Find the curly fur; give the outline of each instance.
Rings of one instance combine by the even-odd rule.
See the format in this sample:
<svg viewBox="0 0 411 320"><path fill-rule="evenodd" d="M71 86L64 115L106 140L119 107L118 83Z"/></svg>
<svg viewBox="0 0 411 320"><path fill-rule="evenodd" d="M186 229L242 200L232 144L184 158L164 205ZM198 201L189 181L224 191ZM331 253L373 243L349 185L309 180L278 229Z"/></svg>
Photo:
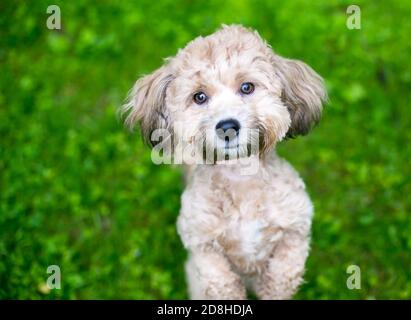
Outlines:
<svg viewBox="0 0 411 320"><path fill-rule="evenodd" d="M181 209L177 224L178 232L189 254L186 270L190 296L194 299L246 299L246 286L253 290L260 299L290 299L302 281L305 261L308 255L311 222L313 209L303 182L296 171L285 161L279 158L273 150L277 143L287 137L306 134L320 118L322 105L326 100L326 92L321 77L303 62L283 58L275 54L269 45L254 31L236 25L224 26L212 35L197 38L192 41L174 57L167 59L161 68L137 81L122 111L129 113L126 122L131 127L140 122L143 136L150 142L153 130L160 128L169 128L169 138L191 144L195 135L205 136L206 130L213 131L218 121L228 118L236 118L241 124L236 151L239 158L256 158L259 164L258 170L251 175L239 175L240 164L234 161L230 164L215 162L211 165L187 165L186 179L187 185L182 197ZM251 140L242 132L246 129L258 129L262 139L257 153L250 153L247 147ZM198 106L193 102L192 95L200 89L210 97L205 105ZM253 82L256 90L250 95L240 95L238 89L242 82ZM205 143L217 152L227 152L222 141L214 139ZM175 123L183 123L183 132L172 129Z"/></svg>

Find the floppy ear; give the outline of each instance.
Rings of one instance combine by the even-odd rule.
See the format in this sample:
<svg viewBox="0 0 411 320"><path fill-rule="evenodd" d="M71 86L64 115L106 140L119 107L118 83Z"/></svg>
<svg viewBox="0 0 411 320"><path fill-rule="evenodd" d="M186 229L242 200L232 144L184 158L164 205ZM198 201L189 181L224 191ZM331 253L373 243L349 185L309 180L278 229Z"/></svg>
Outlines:
<svg viewBox="0 0 411 320"><path fill-rule="evenodd" d="M125 123L130 129L134 128L137 122L139 122L143 138L152 145L154 145L150 138L153 131L157 129L167 129L169 126L169 114L165 105L166 90L173 78L173 76L169 71L168 65L164 65L152 73L143 77L137 81L130 92L126 103L122 109L122 113L128 113Z"/></svg>
<svg viewBox="0 0 411 320"><path fill-rule="evenodd" d="M282 99L289 110L291 118L291 125L286 137L292 137L298 135L306 135L310 130L320 119L322 110L322 106L327 100L327 93L322 78L311 68L306 64L297 60L286 59L275 55L274 61L274 65L282 82Z"/></svg>

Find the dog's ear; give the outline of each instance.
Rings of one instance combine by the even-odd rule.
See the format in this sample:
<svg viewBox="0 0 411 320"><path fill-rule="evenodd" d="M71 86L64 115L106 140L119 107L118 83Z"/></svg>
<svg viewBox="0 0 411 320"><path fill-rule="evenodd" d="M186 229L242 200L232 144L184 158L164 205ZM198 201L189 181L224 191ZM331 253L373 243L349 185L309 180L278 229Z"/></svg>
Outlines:
<svg viewBox="0 0 411 320"><path fill-rule="evenodd" d="M125 123L130 129L134 128L137 123L140 123L140 126L143 138L152 145L155 144L151 140L151 135L154 130L159 129L169 129L169 113L165 105L166 91L168 86L172 80L174 76L170 73L168 65L164 65L152 73L141 78L137 81L130 92L126 103L122 109L122 113L128 113Z"/></svg>
<svg viewBox="0 0 411 320"><path fill-rule="evenodd" d="M313 69L306 64L300 61L274 56L274 66L282 83L282 94L281 98L289 110L291 118L291 125L287 133L287 137L292 137L298 135L306 135L310 130L320 119L322 110L322 106L327 100L327 94L323 80Z"/></svg>

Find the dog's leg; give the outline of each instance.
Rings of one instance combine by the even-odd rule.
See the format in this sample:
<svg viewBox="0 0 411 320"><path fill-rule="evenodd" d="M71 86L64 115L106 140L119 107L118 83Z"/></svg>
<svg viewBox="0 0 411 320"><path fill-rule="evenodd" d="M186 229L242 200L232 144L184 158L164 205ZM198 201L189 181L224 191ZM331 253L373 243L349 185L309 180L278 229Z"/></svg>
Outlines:
<svg viewBox="0 0 411 320"><path fill-rule="evenodd" d="M255 292L260 299L273 299L277 300L290 299L302 282L305 262L309 251L309 237L293 233L294 234L286 234L279 244L276 247L271 258L261 274L256 277L254 285Z"/></svg>
<svg viewBox="0 0 411 320"><path fill-rule="evenodd" d="M221 299L246 299L246 292L239 275L232 271L230 264L224 256L220 254L212 252L197 252L191 253L186 265L186 271L189 288L190 298L193 299L210 299L214 300Z"/></svg>

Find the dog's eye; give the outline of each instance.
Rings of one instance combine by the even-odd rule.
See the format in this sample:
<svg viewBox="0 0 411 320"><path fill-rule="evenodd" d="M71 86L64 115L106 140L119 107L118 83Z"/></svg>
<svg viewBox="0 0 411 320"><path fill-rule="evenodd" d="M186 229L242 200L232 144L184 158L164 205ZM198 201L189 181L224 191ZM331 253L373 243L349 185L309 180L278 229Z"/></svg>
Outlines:
<svg viewBox="0 0 411 320"><path fill-rule="evenodd" d="M246 94L251 94L254 90L254 84L250 82L246 82L241 84L240 89L241 93Z"/></svg>
<svg viewBox="0 0 411 320"><path fill-rule="evenodd" d="M193 97L194 102L198 104L202 104L206 102L208 98L206 94L205 93L200 91L200 92L195 93Z"/></svg>

